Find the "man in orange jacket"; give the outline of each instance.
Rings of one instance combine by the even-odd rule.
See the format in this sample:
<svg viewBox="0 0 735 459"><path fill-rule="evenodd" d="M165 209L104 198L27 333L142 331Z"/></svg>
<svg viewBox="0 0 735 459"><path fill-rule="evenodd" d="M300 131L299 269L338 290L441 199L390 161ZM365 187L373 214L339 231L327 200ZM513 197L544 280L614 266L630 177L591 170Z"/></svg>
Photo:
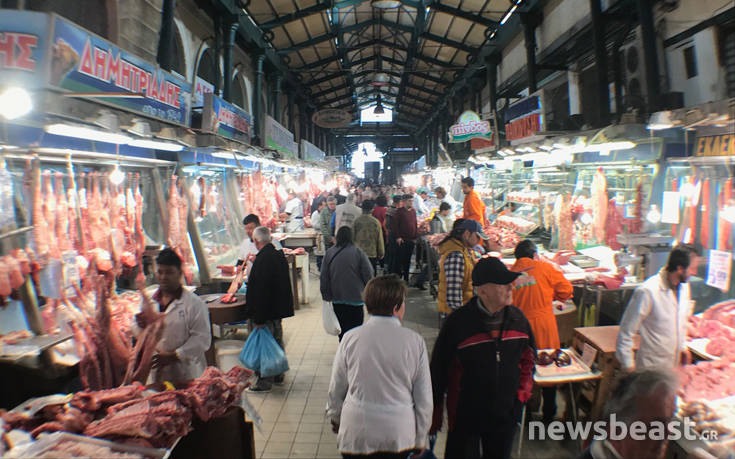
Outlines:
<svg viewBox="0 0 735 459"><path fill-rule="evenodd" d="M521 274L514 284L513 299L513 304L523 312L531 325L538 349L558 349L560 345L557 322L554 314L553 305L554 300L565 301L571 298L573 294L573 287L563 274L551 264L538 259L536 246L531 240L523 240L516 246L515 253L516 262L510 270ZM543 422L551 422L556 414L556 390L554 386L543 389Z"/></svg>
<svg viewBox="0 0 735 459"><path fill-rule="evenodd" d="M483 227L486 225L486 207L484 203L477 193L474 190L474 180L470 177L464 177L461 181L462 191L465 195L463 206L463 218L475 220Z"/></svg>

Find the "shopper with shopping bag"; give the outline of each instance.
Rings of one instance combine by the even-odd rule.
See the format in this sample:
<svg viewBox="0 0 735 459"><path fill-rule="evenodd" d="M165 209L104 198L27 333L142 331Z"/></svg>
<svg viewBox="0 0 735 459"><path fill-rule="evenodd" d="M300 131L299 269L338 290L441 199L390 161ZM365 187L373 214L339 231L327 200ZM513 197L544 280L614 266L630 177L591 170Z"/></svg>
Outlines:
<svg viewBox="0 0 735 459"><path fill-rule="evenodd" d="M275 249L271 242L271 235L269 229L265 227L259 227L254 230L253 237L258 252L251 268L246 296L246 305L252 310L251 327L251 334L255 334L258 329L266 328L283 351L283 330L280 320L294 315L292 290L288 270L288 265L283 252ZM271 390L273 383L283 383L284 374L268 375L260 373L257 384L248 390L252 392L267 392Z"/></svg>
<svg viewBox="0 0 735 459"><path fill-rule="evenodd" d="M340 325L340 331L338 335L340 342L347 331L362 324L364 316L362 294L366 284L374 275L373 268L367 255L353 243L353 230L348 226L342 226L337 232L336 240L337 244L328 250L324 258L320 278L320 290L324 301L332 302L333 308Z"/></svg>
<svg viewBox="0 0 735 459"><path fill-rule="evenodd" d="M284 373L289 370L287 359L285 353L281 347L276 341L267 327L261 327L254 330L249 336L240 354L240 361L248 368L258 373L263 378L275 377Z"/></svg>

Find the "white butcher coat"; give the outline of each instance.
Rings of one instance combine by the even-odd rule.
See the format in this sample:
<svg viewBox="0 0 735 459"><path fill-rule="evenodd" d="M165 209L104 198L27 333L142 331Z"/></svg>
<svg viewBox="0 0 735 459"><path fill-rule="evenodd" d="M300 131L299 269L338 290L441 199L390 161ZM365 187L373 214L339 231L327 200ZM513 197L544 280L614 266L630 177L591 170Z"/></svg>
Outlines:
<svg viewBox="0 0 735 459"><path fill-rule="evenodd" d="M179 361L165 367L151 370L150 380L154 382L161 382L165 381L178 382L191 380L200 377L206 367L205 352L209 349L211 342L211 329L208 309L204 302L195 294L183 289L181 298L172 302L165 311L165 326L162 338L158 343L157 350L165 352L175 352Z"/></svg>
<svg viewBox="0 0 735 459"><path fill-rule="evenodd" d="M680 353L686 349L686 330L689 317L693 310L693 303L690 299L690 288L688 283L679 283L679 299L664 278L664 270L648 279L636 289L626 309L621 321L616 346L616 356L623 368L632 368L634 360L633 355L633 339L636 334L640 334L640 347L635 356L635 368L673 368L679 364Z"/></svg>
<svg viewBox="0 0 735 459"><path fill-rule="evenodd" d="M370 316L363 326L354 328L344 335L335 355L328 397L327 417L340 425L338 435L338 448L342 453L365 454L380 452L395 452L426 446L433 410L433 398L427 351L423 338L412 330L403 327L396 317Z"/></svg>
<svg viewBox="0 0 735 459"><path fill-rule="evenodd" d="M303 204L301 200L297 198L293 198L286 203L284 213L289 214L287 226L287 232L296 232L304 229L304 222L303 217L304 215Z"/></svg>

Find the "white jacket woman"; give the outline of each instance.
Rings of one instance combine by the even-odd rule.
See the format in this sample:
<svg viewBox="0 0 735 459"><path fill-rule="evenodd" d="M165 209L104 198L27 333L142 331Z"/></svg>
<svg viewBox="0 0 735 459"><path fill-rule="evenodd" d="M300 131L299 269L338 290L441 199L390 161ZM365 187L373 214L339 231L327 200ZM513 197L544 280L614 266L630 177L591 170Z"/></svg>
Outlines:
<svg viewBox="0 0 735 459"><path fill-rule="evenodd" d="M345 334L335 356L330 387L327 413L338 436L338 448L344 454L365 455L379 452L390 453L421 451L426 447L433 408L433 400L427 352L424 340L419 334L400 325L405 311L405 284L395 275L373 278L365 287L364 298L370 317L364 325L354 328Z"/></svg>

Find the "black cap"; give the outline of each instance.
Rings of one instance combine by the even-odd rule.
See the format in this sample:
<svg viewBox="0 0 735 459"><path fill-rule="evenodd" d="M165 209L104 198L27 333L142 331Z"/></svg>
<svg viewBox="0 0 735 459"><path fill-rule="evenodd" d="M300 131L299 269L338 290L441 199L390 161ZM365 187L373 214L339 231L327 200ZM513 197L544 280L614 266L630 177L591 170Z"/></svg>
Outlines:
<svg viewBox="0 0 735 459"><path fill-rule="evenodd" d="M510 271L500 259L495 257L488 257L480 260L475 266L472 273L472 285L479 286L487 283L491 283L505 285L511 283L522 274Z"/></svg>

